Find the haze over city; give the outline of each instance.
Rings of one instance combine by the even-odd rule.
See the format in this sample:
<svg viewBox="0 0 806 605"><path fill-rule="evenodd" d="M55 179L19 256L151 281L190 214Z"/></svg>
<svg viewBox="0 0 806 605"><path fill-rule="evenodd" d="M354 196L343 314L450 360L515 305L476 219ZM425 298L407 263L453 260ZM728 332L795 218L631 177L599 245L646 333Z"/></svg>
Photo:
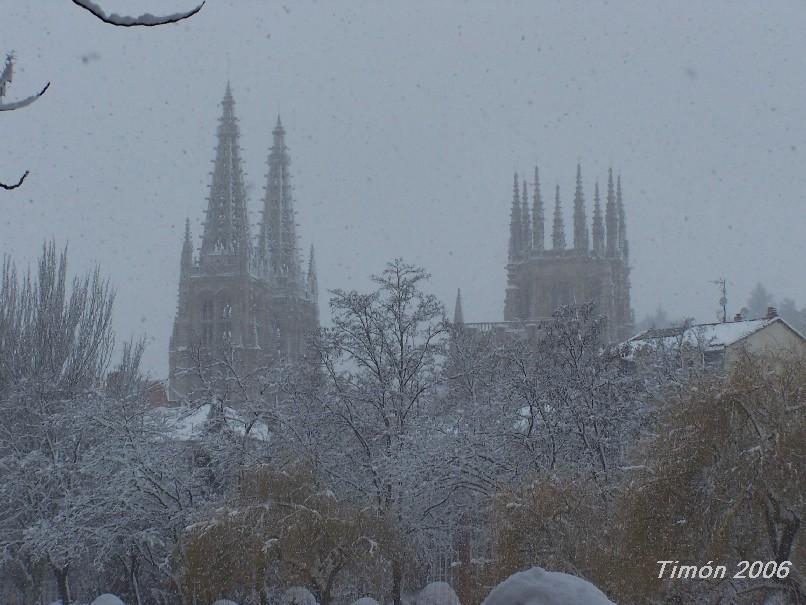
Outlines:
<svg viewBox="0 0 806 605"><path fill-rule="evenodd" d="M69 2L9 3L4 8L4 49L17 55L12 98L33 92L50 80L51 90L28 109L3 114L2 181L31 170L23 188L3 194L0 249L23 266L34 261L46 237L69 247L72 270L80 271L98 262L117 290L115 325L119 340L144 333L150 338L144 364L155 377L166 376L168 343L175 311L184 220L188 216L198 246L225 85L232 83L253 223L261 202L272 129L279 113L287 132L302 251L316 244L322 321L328 324L327 289L368 287L368 276L396 256L421 265L433 274L431 289L450 307L460 287L468 322L502 319L512 172L529 175L538 163L547 200L559 181L568 229L576 165L581 162L587 202L591 205L595 180L604 186L609 166L622 175L628 220L633 306L637 320L662 305L671 316L715 320L720 295L712 279L727 278L729 313L738 310L759 280L777 297L806 301L803 269L806 126L800 116L806 103L806 55L801 51L806 9L802 3L699 3L510 2L503 11L496 2L336 3L209 0L198 16L174 26L131 30L106 26ZM106 1L107 10L134 14L153 8L153 2Z"/></svg>

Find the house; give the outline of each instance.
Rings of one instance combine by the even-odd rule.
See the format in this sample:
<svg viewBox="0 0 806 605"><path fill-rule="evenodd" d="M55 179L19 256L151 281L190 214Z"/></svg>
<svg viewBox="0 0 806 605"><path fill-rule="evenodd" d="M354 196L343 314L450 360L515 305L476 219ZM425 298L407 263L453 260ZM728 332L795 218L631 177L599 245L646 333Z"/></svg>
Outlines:
<svg viewBox="0 0 806 605"><path fill-rule="evenodd" d="M644 352L690 355L690 360L698 359L706 365L729 368L742 352L757 354L785 354L806 355L806 338L776 313L775 308L769 308L766 317L757 319L745 319L738 315L731 321L716 323L690 324L668 328L646 330L634 336L623 344L626 357L632 358Z"/></svg>

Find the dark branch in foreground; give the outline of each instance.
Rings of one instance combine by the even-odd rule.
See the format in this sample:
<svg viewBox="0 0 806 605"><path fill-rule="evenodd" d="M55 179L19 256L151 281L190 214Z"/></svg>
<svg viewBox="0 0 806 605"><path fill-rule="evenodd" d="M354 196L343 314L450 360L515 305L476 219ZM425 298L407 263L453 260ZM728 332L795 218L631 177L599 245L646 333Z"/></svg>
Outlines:
<svg viewBox="0 0 806 605"><path fill-rule="evenodd" d="M100 6L91 0L73 0L73 3L89 12L102 21L109 24L122 27L145 26L155 26L173 23L186 19L194 15L200 11L204 5L206 0L190 11L177 13L161 17L156 16L149 13L145 13L137 17L123 16L114 13L108 16Z"/></svg>
<svg viewBox="0 0 806 605"><path fill-rule="evenodd" d="M35 101L45 93L50 86L50 82L48 82L39 93L33 95L19 101L8 103L0 103L0 111L8 111L18 109L29 105Z"/></svg>
<svg viewBox="0 0 806 605"><path fill-rule="evenodd" d="M16 184L10 185L0 182L0 188L7 190L12 190L17 188L21 186L23 182L29 174L29 172L27 169L25 172Z"/></svg>

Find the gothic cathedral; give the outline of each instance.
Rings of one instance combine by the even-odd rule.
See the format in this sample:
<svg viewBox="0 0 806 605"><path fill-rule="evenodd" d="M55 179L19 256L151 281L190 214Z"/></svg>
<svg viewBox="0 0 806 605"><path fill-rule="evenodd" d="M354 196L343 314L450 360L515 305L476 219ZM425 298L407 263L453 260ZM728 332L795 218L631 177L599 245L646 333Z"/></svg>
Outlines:
<svg viewBox="0 0 806 605"><path fill-rule="evenodd" d="M289 167L290 163L283 126L278 118L268 159L268 176L257 238L252 240L240 155L238 122L234 114L234 101L228 84L222 104L222 116L219 120L215 160L200 248L195 257L188 220L182 249L178 303L169 352L171 399L187 398L200 383L194 367L225 352L236 361L239 370L246 374L275 360L302 358L307 337L318 329L318 290L313 248L310 253L307 272L303 272L298 245Z"/></svg>
<svg viewBox="0 0 806 605"><path fill-rule="evenodd" d="M580 166L577 166L573 213L573 243L567 247L559 187L556 186L550 246L545 241L545 217L538 170L535 169L531 209L525 178L520 188L516 173L511 210L504 318L506 322L549 319L556 308L564 305L594 301L599 314L607 318L607 339L612 342L625 340L632 335L633 317L630 303L629 252L620 176L614 185L613 170L609 170L606 203L603 214L601 205L598 182L595 187L591 239L589 234Z"/></svg>

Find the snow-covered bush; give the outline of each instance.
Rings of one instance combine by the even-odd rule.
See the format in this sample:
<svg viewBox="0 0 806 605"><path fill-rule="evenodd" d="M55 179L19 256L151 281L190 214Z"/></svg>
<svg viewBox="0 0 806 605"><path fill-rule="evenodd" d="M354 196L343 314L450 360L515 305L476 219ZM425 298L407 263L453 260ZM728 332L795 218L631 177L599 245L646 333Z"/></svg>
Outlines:
<svg viewBox="0 0 806 605"><path fill-rule="evenodd" d="M98 596L94 601L92 601L91 605L125 605L121 599L115 595L107 593Z"/></svg>
<svg viewBox="0 0 806 605"><path fill-rule="evenodd" d="M461 605L461 604L456 594L450 585L444 582L434 582L427 585L417 596L416 605Z"/></svg>
<svg viewBox="0 0 806 605"><path fill-rule="evenodd" d="M286 591L282 601L283 605L318 605L315 597L308 589L301 587L292 587Z"/></svg>
<svg viewBox="0 0 806 605"><path fill-rule="evenodd" d="M563 605L614 605L602 592L589 582L575 576L559 572L549 572L537 566L525 571L515 573L493 589L481 605Z"/></svg>

